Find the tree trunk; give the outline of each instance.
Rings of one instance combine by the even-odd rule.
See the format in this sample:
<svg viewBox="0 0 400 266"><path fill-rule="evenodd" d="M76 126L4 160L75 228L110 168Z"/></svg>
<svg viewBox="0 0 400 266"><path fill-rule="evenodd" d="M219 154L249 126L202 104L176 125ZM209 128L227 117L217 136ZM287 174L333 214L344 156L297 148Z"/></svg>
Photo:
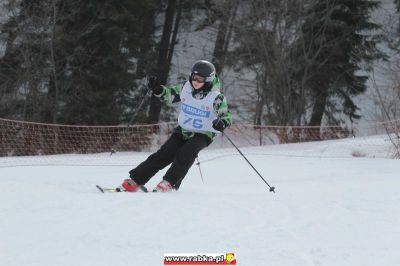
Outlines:
<svg viewBox="0 0 400 266"><path fill-rule="evenodd" d="M323 115L325 111L326 104L328 95L327 94L326 92L322 92L316 97L312 112L312 115L310 121L309 126L321 126L322 122Z"/></svg>
<svg viewBox="0 0 400 266"><path fill-rule="evenodd" d="M254 122L253 120L254 125L261 125L262 118L263 114L263 109L264 103L262 95L259 95L257 101L255 113Z"/></svg>
<svg viewBox="0 0 400 266"><path fill-rule="evenodd" d="M153 38L152 34L154 33L154 22L156 9L151 9L153 10L147 10L146 13L143 24L143 27L141 33L142 38L143 36L143 41L141 42L140 51L140 56L138 60L136 72L136 77L140 78L144 77L151 69L151 65L149 68L149 53L152 49L151 40Z"/></svg>
<svg viewBox="0 0 400 266"><path fill-rule="evenodd" d="M56 36L55 37L56 27L57 17L56 0L53 0L52 4L53 12L53 22L51 26L51 31L52 29L51 36L50 50L51 62L51 67L52 82L52 86L54 90L54 93L52 98L53 100L50 104L51 107L52 105L52 123L57 123L58 117L59 94L59 89L57 79L56 62L55 57L55 53L54 49ZM49 95L51 89L49 87Z"/></svg>
<svg viewBox="0 0 400 266"><path fill-rule="evenodd" d="M226 55L229 44L230 37L232 32L233 22L235 16L238 8L238 5L234 3L235 1L228 0L226 4L229 8L227 13L226 11L227 16L224 16L219 19L219 23L217 35L215 43L212 62L215 65L217 74L220 75L222 74L222 69L224 65Z"/></svg>
<svg viewBox="0 0 400 266"><path fill-rule="evenodd" d="M168 75L172 60L174 50L176 42L177 42L177 35L179 30L180 20L181 20L182 10L183 0L179 0L177 14L175 19L173 32L171 41L167 56L167 60L168 68L167 75Z"/></svg>
<svg viewBox="0 0 400 266"><path fill-rule="evenodd" d="M174 53L171 49L173 46L172 42L174 42L177 40L171 40L171 35L173 30L175 15L177 8L177 0L169 0L166 12L165 20L162 37L160 42L159 49L159 54L155 73L156 72L161 84L166 84L170 67L169 54ZM150 101L150 106L148 120L149 123L158 123L160 115L161 109L161 103L159 99L153 95ZM179 25L175 26L176 31ZM181 5L179 1L179 8L181 8ZM178 19L175 22L179 22Z"/></svg>

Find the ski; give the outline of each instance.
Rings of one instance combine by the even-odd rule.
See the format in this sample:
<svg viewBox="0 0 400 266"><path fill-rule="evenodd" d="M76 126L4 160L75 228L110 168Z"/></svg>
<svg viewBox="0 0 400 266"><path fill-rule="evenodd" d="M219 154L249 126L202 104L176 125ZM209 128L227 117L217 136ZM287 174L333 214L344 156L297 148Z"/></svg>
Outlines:
<svg viewBox="0 0 400 266"><path fill-rule="evenodd" d="M105 193L115 193L124 192L122 191L117 188L105 188L98 185L96 185L96 188L100 190L100 192ZM145 192L145 193L149 192L145 186L139 186L139 188L141 192Z"/></svg>
<svg viewBox="0 0 400 266"><path fill-rule="evenodd" d="M120 191L114 188L104 188L98 185L96 185L96 189L97 188L101 191L99 192L105 193L118 192Z"/></svg>

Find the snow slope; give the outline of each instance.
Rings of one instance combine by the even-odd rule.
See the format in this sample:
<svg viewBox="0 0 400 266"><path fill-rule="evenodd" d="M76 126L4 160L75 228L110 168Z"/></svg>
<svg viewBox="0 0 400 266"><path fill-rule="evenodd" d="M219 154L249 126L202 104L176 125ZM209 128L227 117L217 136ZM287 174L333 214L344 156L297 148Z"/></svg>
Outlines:
<svg viewBox="0 0 400 266"><path fill-rule="evenodd" d="M94 185L116 186L126 177L130 166L107 166L107 156L104 160L104 166L25 166L0 168L0 265L11 266L50 266L163 265L163 253L216 253L235 252L239 265L249 265L298 266L302 265L351 266L397 266L400 262L400 174L400 164L398 160L365 158L327 158L283 156L279 153L281 148L287 150L290 145L269 147L245 148L245 153L270 184L276 187L277 194L270 193L265 185L241 157L231 150L229 155L225 149L219 152L227 155L204 161L201 166L204 177L203 185L197 165L192 167L179 192L166 194L138 193L100 194ZM149 182L148 187L152 188L163 176L161 172ZM131 153L132 161L139 161L148 154ZM306 144L309 149L324 149L324 143ZM201 155L211 158L218 150L205 150ZM340 145L329 144L331 150ZM67 165L69 157L65 156L64 160Z"/></svg>

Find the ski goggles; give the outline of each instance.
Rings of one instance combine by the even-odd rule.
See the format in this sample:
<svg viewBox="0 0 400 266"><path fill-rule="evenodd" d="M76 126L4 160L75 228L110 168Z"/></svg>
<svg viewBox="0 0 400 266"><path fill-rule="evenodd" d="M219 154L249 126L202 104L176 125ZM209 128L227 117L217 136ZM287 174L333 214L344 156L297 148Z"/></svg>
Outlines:
<svg viewBox="0 0 400 266"><path fill-rule="evenodd" d="M206 79L205 77L200 76L196 74L193 74L191 79L193 80L191 81L195 81L199 83L205 83Z"/></svg>

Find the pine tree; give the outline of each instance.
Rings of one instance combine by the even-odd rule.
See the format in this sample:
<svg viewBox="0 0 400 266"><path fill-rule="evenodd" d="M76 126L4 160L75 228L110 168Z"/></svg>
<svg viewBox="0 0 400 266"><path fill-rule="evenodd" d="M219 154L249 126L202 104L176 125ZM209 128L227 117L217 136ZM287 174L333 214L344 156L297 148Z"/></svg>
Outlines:
<svg viewBox="0 0 400 266"><path fill-rule="evenodd" d="M148 24L154 18L148 17L158 8L155 1L136 0L108 1L85 1L73 0L67 1L55 0L33 1L22 0L10 13L16 13L2 27L1 36L6 44L5 54L0 60L0 104L0 115L32 121L79 124L117 124L128 120L135 98L142 98L139 81L146 73L146 69L138 69L138 63L148 60L148 53L143 53L144 47L151 49L152 27Z"/></svg>
<svg viewBox="0 0 400 266"><path fill-rule="evenodd" d="M101 1L92 0L88 1L65 1L60 8L63 12L62 18L59 22L62 37L57 45L62 52L59 56L64 70L60 78L66 86L64 86L65 103L62 109L64 123L102 124L114 124L122 122L123 118L130 106L130 95L134 93L135 87L135 65L132 59L137 58L140 53L140 34L145 20L141 14L144 10L153 8L152 1Z"/></svg>
<svg viewBox="0 0 400 266"><path fill-rule="evenodd" d="M49 62L49 47L51 20L51 10L53 0L35 1L24 0L13 4L10 2L8 7L12 16L3 25L0 35L5 41L5 51L4 55L0 60L0 116L39 122L47 104L47 88L49 81L48 79L51 68Z"/></svg>

